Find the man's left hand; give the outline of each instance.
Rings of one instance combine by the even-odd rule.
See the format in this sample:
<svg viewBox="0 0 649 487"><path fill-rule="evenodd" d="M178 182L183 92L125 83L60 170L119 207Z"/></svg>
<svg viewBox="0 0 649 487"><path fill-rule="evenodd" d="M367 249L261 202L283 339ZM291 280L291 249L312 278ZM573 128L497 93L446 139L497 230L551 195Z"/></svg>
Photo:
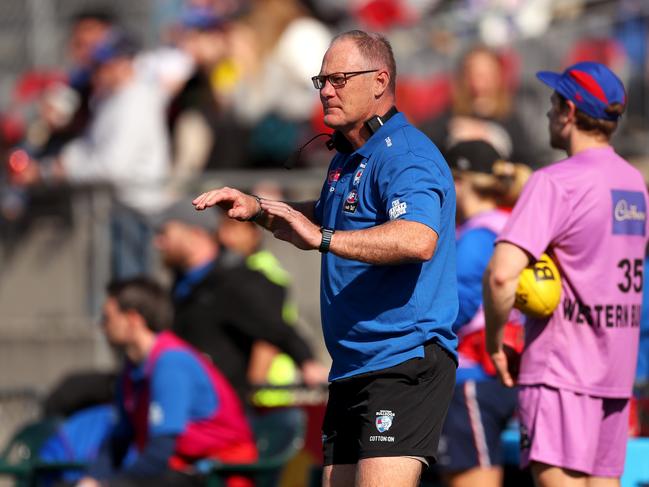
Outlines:
<svg viewBox="0 0 649 487"><path fill-rule="evenodd" d="M307 217L284 202L267 200L261 200L261 207L265 213L274 217L273 226L271 230L276 238L286 241L303 250L311 250L319 248L322 237L319 227L310 221Z"/></svg>
<svg viewBox="0 0 649 487"><path fill-rule="evenodd" d="M514 379L510 373L508 356L502 349L490 354L491 359L494 366L496 370L498 377L503 385L510 388L515 386L515 382Z"/></svg>

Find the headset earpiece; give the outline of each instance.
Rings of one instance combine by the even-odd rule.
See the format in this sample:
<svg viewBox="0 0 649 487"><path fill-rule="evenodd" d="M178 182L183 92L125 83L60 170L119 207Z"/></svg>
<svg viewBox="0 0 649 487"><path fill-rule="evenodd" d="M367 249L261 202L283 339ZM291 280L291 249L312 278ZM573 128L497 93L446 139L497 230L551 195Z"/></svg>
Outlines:
<svg viewBox="0 0 649 487"><path fill-rule="evenodd" d="M353 152L353 147L350 142L346 139L342 133L338 131L334 131L331 140L327 142L327 147L331 150L335 148L338 152L347 154ZM372 136L375 133L393 116L399 111L393 106L384 116L375 115L365 122L365 125Z"/></svg>

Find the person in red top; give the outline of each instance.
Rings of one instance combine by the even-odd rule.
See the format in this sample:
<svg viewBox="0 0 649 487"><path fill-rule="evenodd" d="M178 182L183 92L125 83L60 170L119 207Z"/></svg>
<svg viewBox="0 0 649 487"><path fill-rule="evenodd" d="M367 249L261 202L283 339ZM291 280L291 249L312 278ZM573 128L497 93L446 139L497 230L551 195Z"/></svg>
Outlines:
<svg viewBox="0 0 649 487"><path fill-rule="evenodd" d="M80 487L106 486L201 485L202 477L188 472L200 471L201 461L213 459L235 463L255 462L257 455L253 435L237 395L225 378L208 359L168 330L172 317L172 309L166 290L145 277L110 283L103 311L103 328L109 342L125 352L127 359L118 388L119 422L103 445L97 461L89 468L88 475L79 482ZM251 485L247 479L236 477L228 480L228 487L241 487Z"/></svg>

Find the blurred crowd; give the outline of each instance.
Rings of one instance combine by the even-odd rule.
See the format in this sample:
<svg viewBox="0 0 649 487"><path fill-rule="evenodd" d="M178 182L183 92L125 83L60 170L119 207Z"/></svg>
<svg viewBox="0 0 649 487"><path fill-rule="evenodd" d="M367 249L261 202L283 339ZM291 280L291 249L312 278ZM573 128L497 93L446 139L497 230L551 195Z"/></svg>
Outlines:
<svg viewBox="0 0 649 487"><path fill-rule="evenodd" d="M121 207L113 220L114 234L133 236L135 248L117 275L139 271L136 263L149 261L146 248L151 236L147 219L186 193L205 170L278 168L311 137L324 131L318 94L310 82L333 33L354 27L385 32L393 43L400 71L397 99L399 108L444 151L458 141L483 137L496 147L503 158L537 167L550 162L555 155L547 151L544 117L538 111L541 101L528 87L526 73L541 68L556 68L585 59L601 61L613 67L629 87L630 109L619 138L626 157L646 156L647 98L647 6L637 0L603 2L534 0L522 1L367 0L352 2L313 0L185 0L163 10L168 18L160 22L159 45L143 45L108 4L92 4L69 19L64 68L38 65L17 79L12 98L0 111L0 219L5 222L16 220L28 209L30 188L66 184L112 184ZM300 153L297 167L326 165L329 155L322 143L314 143ZM603 28L586 29L581 37L564 35L562 25L583 19L583 27L605 15L610 23ZM124 243L114 239L116 249Z"/></svg>

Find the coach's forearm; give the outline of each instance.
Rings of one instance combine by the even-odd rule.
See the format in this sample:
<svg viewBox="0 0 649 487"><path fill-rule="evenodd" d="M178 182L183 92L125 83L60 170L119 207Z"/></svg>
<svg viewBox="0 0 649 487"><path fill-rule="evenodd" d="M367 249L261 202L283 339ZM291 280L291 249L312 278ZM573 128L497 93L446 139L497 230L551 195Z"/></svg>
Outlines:
<svg viewBox="0 0 649 487"><path fill-rule="evenodd" d="M330 247L330 252L344 258L379 265L390 265L413 262L423 262L432 259L437 243L437 234L431 229L422 223L400 220L389 222L367 229L352 231L338 231L333 235Z"/></svg>

